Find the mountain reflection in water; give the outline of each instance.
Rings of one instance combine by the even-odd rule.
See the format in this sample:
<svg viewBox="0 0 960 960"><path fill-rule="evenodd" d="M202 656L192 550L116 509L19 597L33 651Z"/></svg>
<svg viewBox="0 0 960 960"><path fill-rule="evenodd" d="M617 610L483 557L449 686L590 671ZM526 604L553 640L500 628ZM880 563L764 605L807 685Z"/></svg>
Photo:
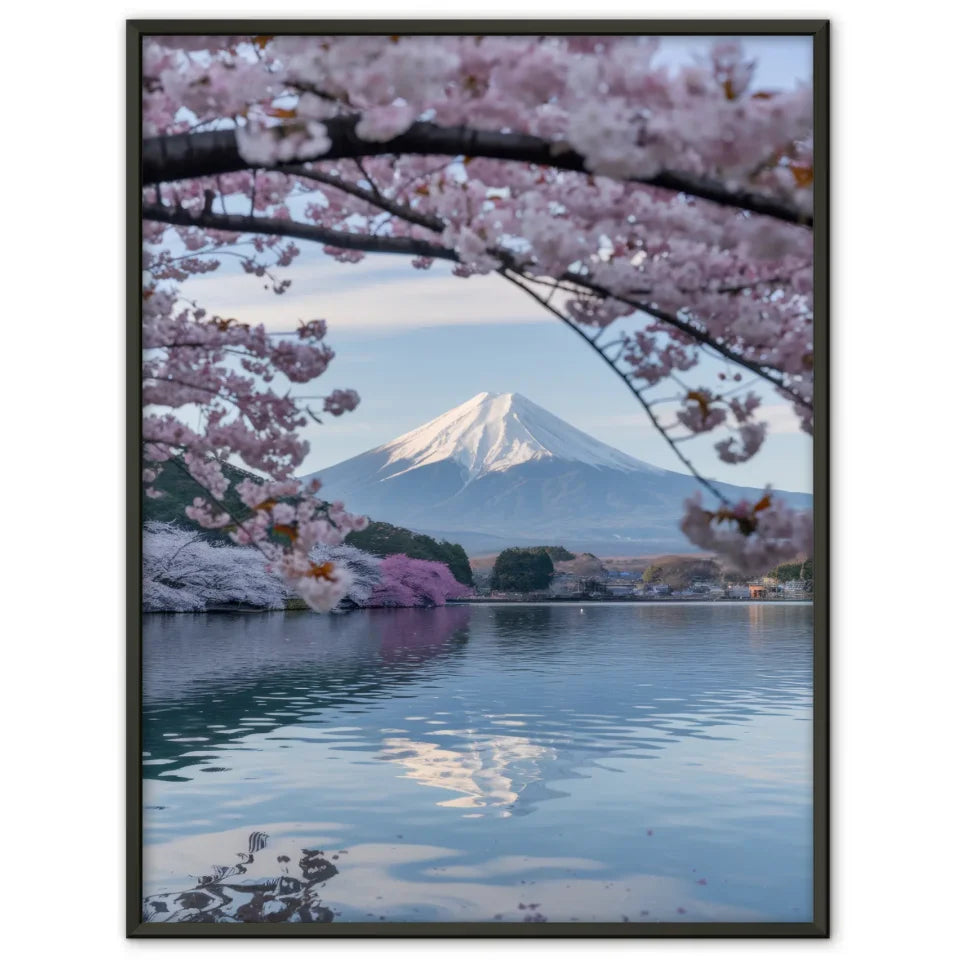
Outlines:
<svg viewBox="0 0 960 960"><path fill-rule="evenodd" d="M552 758L556 755L552 748L540 746L522 737L499 736L474 740L466 750L455 751L443 748L434 743L421 742L400 738L386 739L381 757L399 764L408 771L405 775L419 783L462 794L456 798L437 801L438 806L462 808L509 807L516 803L522 790L531 783L543 778L536 760L546 757ZM504 810L500 815L509 816L509 811Z"/></svg>
<svg viewBox="0 0 960 960"><path fill-rule="evenodd" d="M609 920L717 919L803 920L811 911L810 707L811 607L800 604L590 604L583 614L568 605L453 606L431 610L362 611L339 617L293 614L151 616L145 620L144 666L145 892L154 920L187 921L183 908L222 921L493 919ZM226 864L258 832L271 839L256 863L264 872L219 892L214 864ZM309 851L343 851L323 891L297 874L297 864Z"/></svg>

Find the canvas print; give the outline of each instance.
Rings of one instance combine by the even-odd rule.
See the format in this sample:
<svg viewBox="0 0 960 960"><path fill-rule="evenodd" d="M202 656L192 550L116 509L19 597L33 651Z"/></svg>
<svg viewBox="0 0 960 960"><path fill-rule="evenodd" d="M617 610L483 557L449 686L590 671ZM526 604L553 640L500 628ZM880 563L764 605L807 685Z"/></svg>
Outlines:
<svg viewBox="0 0 960 960"><path fill-rule="evenodd" d="M139 485L142 496L139 759L141 844L135 885L141 930L189 926L396 930L628 924L639 933L723 923L802 932L815 922L814 612L822 597L814 555L814 204L814 30L720 35L432 35L395 31L361 34L146 31L139 37L142 414Z"/></svg>

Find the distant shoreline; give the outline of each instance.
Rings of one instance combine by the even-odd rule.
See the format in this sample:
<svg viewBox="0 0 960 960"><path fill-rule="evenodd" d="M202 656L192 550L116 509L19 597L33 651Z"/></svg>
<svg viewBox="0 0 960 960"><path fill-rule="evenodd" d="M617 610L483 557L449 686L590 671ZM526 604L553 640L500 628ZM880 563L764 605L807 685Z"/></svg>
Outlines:
<svg viewBox="0 0 960 960"><path fill-rule="evenodd" d="M649 603L776 603L812 603L814 598L744 598L722 597L718 598L702 597L612 597L576 598L556 597L534 598L494 598L486 597L460 598L449 600L446 605L489 604L571 604L628 603L642 604Z"/></svg>
<svg viewBox="0 0 960 960"><path fill-rule="evenodd" d="M813 598L718 598L672 597L655 598L619 597L581 599L569 598L517 599L485 598L461 598L448 601L444 606L467 605L495 605L499 604L530 605L569 604L653 604L716 603L766 604L802 603L813 604ZM244 613L259 614L311 612L305 604L301 606L291 606L284 609L240 606L214 607L202 610L177 611L173 610L158 610L142 611L142 616L230 614ZM340 611L337 615L345 615L361 609L370 610L438 609L442 607L371 607Z"/></svg>

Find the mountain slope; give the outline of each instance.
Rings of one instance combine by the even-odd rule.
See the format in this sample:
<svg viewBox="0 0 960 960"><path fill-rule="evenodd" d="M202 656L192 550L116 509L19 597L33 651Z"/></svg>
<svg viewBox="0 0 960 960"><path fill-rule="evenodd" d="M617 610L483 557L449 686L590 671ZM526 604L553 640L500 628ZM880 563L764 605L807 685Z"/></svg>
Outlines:
<svg viewBox="0 0 960 960"><path fill-rule="evenodd" d="M433 420L370 452L387 452L386 468L397 467L392 476L434 463L449 461L462 467L465 481L474 480L489 473L505 471L521 464L544 459L555 459L621 470L655 469L583 433L517 393L497 394L481 393Z"/></svg>
<svg viewBox="0 0 960 960"><path fill-rule="evenodd" d="M323 481L322 497L345 500L350 510L459 542L470 552L489 550L492 542L502 539L504 546L562 542L567 548L593 551L646 552L691 549L676 527L683 499L698 486L689 476L653 467L592 438L517 393L501 394L482 393L433 420L385 444L314 474ZM732 499L761 496L759 489L718 485ZM796 505L809 504L809 495L783 494Z"/></svg>

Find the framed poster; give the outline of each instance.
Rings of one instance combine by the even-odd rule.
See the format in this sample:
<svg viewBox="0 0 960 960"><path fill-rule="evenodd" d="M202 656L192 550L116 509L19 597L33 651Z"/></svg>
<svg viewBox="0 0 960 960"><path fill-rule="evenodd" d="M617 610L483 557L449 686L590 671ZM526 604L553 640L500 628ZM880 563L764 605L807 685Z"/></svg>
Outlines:
<svg viewBox="0 0 960 960"><path fill-rule="evenodd" d="M822 21L131 21L129 25L129 936L828 936L827 579L827 24Z"/></svg>

